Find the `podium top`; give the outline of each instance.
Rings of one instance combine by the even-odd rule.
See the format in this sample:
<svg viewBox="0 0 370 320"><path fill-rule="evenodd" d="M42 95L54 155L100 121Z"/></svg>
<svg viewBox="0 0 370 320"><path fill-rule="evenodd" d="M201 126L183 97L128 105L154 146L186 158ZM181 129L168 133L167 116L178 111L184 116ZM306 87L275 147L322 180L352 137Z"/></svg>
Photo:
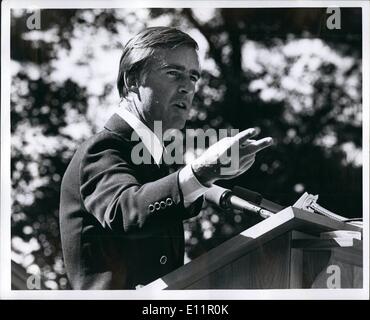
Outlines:
<svg viewBox="0 0 370 320"><path fill-rule="evenodd" d="M318 235L323 232L338 230L360 231L363 232L361 228L347 223L331 219L325 216L300 209L292 207L288 207L273 216L242 232L241 235L249 237L256 237L259 233L263 234L268 231L277 236L283 233L282 230L288 231L293 230L301 231L302 232L313 235Z"/></svg>
<svg viewBox="0 0 370 320"><path fill-rule="evenodd" d="M293 230L300 231L313 236L318 236L323 232L338 230L363 231L359 227L325 217L318 214L291 207L288 207L283 210L235 236L189 263L142 288L142 290L158 290L185 287L190 284L236 259L244 255L248 252L285 233Z"/></svg>

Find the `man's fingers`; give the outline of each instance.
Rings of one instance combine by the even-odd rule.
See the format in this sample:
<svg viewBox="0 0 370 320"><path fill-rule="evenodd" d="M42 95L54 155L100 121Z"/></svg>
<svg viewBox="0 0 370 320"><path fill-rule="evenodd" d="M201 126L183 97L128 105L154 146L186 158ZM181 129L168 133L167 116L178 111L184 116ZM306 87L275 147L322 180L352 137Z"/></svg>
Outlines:
<svg viewBox="0 0 370 320"><path fill-rule="evenodd" d="M241 147L241 151L244 155L252 153L255 153L273 144L273 140L271 137L267 137L262 139L249 143L246 147L242 148Z"/></svg>
<svg viewBox="0 0 370 320"><path fill-rule="evenodd" d="M258 134L258 132L257 130L253 128L250 128L240 132L233 137L233 139L238 140L242 143L246 141L248 139Z"/></svg>
<svg viewBox="0 0 370 320"><path fill-rule="evenodd" d="M256 156L256 154L254 153L250 154L248 154L244 156L241 157L240 161L240 165L243 166L248 162L253 160L253 162Z"/></svg>
<svg viewBox="0 0 370 320"><path fill-rule="evenodd" d="M257 140L252 139L248 139L244 141L240 146L242 148L246 147L248 145L253 142L256 142Z"/></svg>
<svg viewBox="0 0 370 320"><path fill-rule="evenodd" d="M254 155L253 157L249 157L244 159L240 162L240 170L243 172L247 169L254 163L255 159Z"/></svg>

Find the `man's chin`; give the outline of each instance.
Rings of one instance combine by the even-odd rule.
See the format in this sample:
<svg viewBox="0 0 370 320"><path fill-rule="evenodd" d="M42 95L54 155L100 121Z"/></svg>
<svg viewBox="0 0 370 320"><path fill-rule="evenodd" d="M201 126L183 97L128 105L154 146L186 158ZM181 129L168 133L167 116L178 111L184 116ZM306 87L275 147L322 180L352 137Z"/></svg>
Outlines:
<svg viewBox="0 0 370 320"><path fill-rule="evenodd" d="M169 129L170 130L181 130L185 127L186 121L186 120L182 121L174 121L174 122L169 125L171 125Z"/></svg>
<svg viewBox="0 0 370 320"><path fill-rule="evenodd" d="M182 122L177 128L179 130L181 130L185 128L186 122L187 121Z"/></svg>

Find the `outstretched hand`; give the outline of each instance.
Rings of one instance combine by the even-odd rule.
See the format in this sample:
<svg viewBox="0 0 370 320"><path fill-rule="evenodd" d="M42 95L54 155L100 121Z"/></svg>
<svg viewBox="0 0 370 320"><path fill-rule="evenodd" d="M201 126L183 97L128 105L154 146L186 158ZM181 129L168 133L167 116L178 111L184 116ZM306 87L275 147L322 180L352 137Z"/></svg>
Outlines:
<svg viewBox="0 0 370 320"><path fill-rule="evenodd" d="M227 137L220 140L205 151L202 155L192 162L191 166L195 175L200 182L205 185L210 185L215 181L221 179L229 179L237 177L249 169L253 165L255 158L257 152L273 144L273 139L269 137L257 140L250 139L257 134L257 129L247 129L231 137Z"/></svg>

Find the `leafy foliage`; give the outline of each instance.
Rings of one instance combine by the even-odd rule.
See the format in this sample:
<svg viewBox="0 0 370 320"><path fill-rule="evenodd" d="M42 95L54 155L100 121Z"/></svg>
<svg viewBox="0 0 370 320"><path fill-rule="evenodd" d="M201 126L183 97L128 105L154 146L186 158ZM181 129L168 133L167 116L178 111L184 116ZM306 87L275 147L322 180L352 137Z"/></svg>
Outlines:
<svg viewBox="0 0 370 320"><path fill-rule="evenodd" d="M292 205L304 191L320 195L320 205L347 217L362 216L362 174L361 151L362 142L361 55L361 26L360 11L351 8L342 9L342 30L328 31L325 27L325 12L321 9L183 9L156 9L132 10L42 10L41 18L42 30L27 31L25 22L30 12L19 10L12 11L11 53L12 61L11 123L12 143L11 157L12 191L12 258L33 273L41 273L46 287L53 289L68 289L62 258L58 225L58 213L60 185L63 174L78 144L99 129L112 112L119 99L115 89L115 82L121 45L143 27L153 25L168 25L179 26L190 33L199 43L204 62L204 70L187 128L235 128L260 127L263 136L273 136L276 141L275 146L260 153L250 172L236 179L219 183L226 187L241 185L262 193L266 198L284 205ZM249 226L258 222L258 218L242 213L221 212L216 208L205 204L200 216L185 223L187 256L191 259L224 241ZM193 154L202 150L187 150Z"/></svg>

